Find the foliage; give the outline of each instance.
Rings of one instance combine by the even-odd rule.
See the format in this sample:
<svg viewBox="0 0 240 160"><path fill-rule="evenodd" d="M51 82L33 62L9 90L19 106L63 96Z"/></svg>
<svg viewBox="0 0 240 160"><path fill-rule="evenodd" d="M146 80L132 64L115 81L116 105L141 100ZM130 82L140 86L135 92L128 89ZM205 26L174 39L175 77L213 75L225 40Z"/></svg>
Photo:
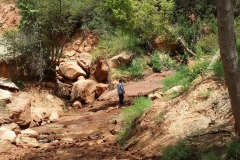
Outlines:
<svg viewBox="0 0 240 160"><path fill-rule="evenodd" d="M40 0L42 1L34 0L17 0L17 6L20 10L21 18L18 31L7 31L4 35L8 48L9 54L18 54L22 56L26 59L27 63L26 67L29 67L41 81L43 79L46 71L54 71L55 65L59 59L63 51L63 48L66 43L71 37L75 30L81 22L82 16L90 10L94 5L93 1L89 0L78 1L76 0L72 1L64 0Z"/></svg>
<svg viewBox="0 0 240 160"><path fill-rule="evenodd" d="M134 51L138 53L140 53L142 52L139 46L140 46L140 39L136 36L131 34L125 33L120 30L116 30L114 33L114 34L109 33L101 36L97 47L93 54L97 55L100 54L104 54L105 57L110 57L115 55L121 51L125 50L126 51ZM101 52L98 51L100 50Z"/></svg>
<svg viewBox="0 0 240 160"><path fill-rule="evenodd" d="M23 89L24 87L24 83L25 85L24 81L20 80L18 80L16 84L19 89Z"/></svg>
<svg viewBox="0 0 240 160"><path fill-rule="evenodd" d="M240 58L240 39L237 39L237 50L239 58Z"/></svg>
<svg viewBox="0 0 240 160"><path fill-rule="evenodd" d="M211 151L207 152L207 153L202 155L203 159L206 160L204 159L209 160L217 160L218 159L215 154L214 151Z"/></svg>
<svg viewBox="0 0 240 160"><path fill-rule="evenodd" d="M189 77L186 76L189 71L187 68L188 67L182 67L178 70L180 71L178 71L173 75L164 79L163 84L164 84L163 91L165 92L169 89L175 86L182 85L186 87L189 87L187 86L191 83Z"/></svg>
<svg viewBox="0 0 240 160"><path fill-rule="evenodd" d="M164 121L164 116L166 113L167 112L163 111L161 112L160 112L158 116L155 117L155 122L158 126L161 122L162 124L163 119Z"/></svg>
<svg viewBox="0 0 240 160"><path fill-rule="evenodd" d="M162 58L162 62L164 67L168 69L170 69L176 67L177 65L176 61L173 59L167 54L168 55L164 55L166 56Z"/></svg>
<svg viewBox="0 0 240 160"><path fill-rule="evenodd" d="M130 138L132 131L135 127L135 124L138 118L140 118L143 113L152 105L152 101L150 99L143 97L139 97L133 101L133 105L129 108L126 108L122 110L122 115L123 113L124 119L123 128L119 131L118 136L118 142L121 144L119 145L124 145L129 138Z"/></svg>
<svg viewBox="0 0 240 160"><path fill-rule="evenodd" d="M217 12L216 11L215 4L214 2L210 0L200 1L193 0L193 1L175 0L174 0L175 6L174 13L172 17L172 23L176 26L175 29L176 34L180 36L185 40L187 45L192 51L196 52L195 44L197 43L198 39L206 35L203 31L204 29L204 25L206 25L210 27L210 33L212 33L216 34L217 32L217 23L216 18L213 13Z"/></svg>
<svg viewBox="0 0 240 160"><path fill-rule="evenodd" d="M158 72L160 72L162 69L162 63L160 58L158 52L154 52L151 56L151 62L153 70L153 71Z"/></svg>
<svg viewBox="0 0 240 160"><path fill-rule="evenodd" d="M196 45L196 50L197 54L201 56L204 55L212 55L216 53L219 48L218 43L218 38L217 34L211 34L207 35L199 39Z"/></svg>
<svg viewBox="0 0 240 160"><path fill-rule="evenodd" d="M133 77L141 78L143 75L144 68L148 65L146 63L144 60L145 59L143 59L139 57L140 58L134 58L132 61L132 62L130 66L124 66L124 65L118 68L118 69L121 73L126 75L127 74Z"/></svg>
<svg viewBox="0 0 240 160"><path fill-rule="evenodd" d="M209 63L207 60L201 60L200 62L196 63L192 69L193 70L190 70L186 67L188 66L181 66L177 72L172 76L165 78L165 80L163 82L164 85L163 90L164 92L171 88L175 86L181 85L185 87L185 91L186 90L190 87L191 83L198 75L202 73L207 72L207 67Z"/></svg>
<svg viewBox="0 0 240 160"><path fill-rule="evenodd" d="M237 139L235 139L229 143L226 144L227 150L227 158L233 160L238 160L240 157L240 147L239 140Z"/></svg>
<svg viewBox="0 0 240 160"><path fill-rule="evenodd" d="M214 72L217 77L224 77L224 72L223 68L222 61L218 61L214 63L213 68Z"/></svg>
<svg viewBox="0 0 240 160"><path fill-rule="evenodd" d="M209 65L209 61L206 59L199 59L201 60L197 60L195 61L199 61L194 65L192 69L188 74L187 76L190 78L190 81L193 81L199 74L207 72L207 68Z"/></svg>
<svg viewBox="0 0 240 160"><path fill-rule="evenodd" d="M163 149L162 154L163 154L162 159L165 160L173 160L171 159L180 160L184 160L193 159L194 155L193 156L193 151L192 146L190 146L187 142L183 140L179 140L176 144L175 146L171 145Z"/></svg>

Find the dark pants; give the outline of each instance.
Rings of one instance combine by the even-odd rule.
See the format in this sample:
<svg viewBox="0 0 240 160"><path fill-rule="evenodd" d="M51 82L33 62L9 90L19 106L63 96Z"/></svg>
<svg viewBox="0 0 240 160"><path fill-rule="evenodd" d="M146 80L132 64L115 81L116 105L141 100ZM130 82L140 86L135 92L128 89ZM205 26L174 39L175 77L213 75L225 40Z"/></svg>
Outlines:
<svg viewBox="0 0 240 160"><path fill-rule="evenodd" d="M123 105L124 95L125 94L119 94L119 104L122 105Z"/></svg>

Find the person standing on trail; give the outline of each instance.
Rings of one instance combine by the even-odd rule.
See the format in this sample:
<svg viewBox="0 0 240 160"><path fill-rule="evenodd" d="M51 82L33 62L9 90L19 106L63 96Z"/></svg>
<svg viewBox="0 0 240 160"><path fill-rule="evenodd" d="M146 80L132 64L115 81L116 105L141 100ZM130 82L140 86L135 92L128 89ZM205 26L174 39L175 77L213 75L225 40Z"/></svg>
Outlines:
<svg viewBox="0 0 240 160"><path fill-rule="evenodd" d="M122 105L123 105L124 96L125 92L124 87L122 83L122 80L120 79L118 84L117 87L119 98L119 104Z"/></svg>

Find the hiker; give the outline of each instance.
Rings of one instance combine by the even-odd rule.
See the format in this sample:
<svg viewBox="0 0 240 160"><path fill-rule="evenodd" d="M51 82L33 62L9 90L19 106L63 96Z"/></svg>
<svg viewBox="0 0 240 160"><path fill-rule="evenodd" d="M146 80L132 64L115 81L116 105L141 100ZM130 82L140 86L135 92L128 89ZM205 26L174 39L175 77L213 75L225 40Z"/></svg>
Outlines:
<svg viewBox="0 0 240 160"><path fill-rule="evenodd" d="M125 92L124 87L122 83L122 80L120 79L118 84L117 87L119 98L119 105L123 105L124 96Z"/></svg>

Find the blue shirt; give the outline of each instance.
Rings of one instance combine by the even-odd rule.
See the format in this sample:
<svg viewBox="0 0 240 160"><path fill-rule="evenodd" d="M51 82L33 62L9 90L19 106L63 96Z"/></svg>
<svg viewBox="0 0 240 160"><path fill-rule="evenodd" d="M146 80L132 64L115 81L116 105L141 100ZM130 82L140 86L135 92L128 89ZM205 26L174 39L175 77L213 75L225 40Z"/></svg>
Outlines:
<svg viewBox="0 0 240 160"><path fill-rule="evenodd" d="M118 83L117 87L118 93L119 94L124 94L125 93L123 84L122 83Z"/></svg>

